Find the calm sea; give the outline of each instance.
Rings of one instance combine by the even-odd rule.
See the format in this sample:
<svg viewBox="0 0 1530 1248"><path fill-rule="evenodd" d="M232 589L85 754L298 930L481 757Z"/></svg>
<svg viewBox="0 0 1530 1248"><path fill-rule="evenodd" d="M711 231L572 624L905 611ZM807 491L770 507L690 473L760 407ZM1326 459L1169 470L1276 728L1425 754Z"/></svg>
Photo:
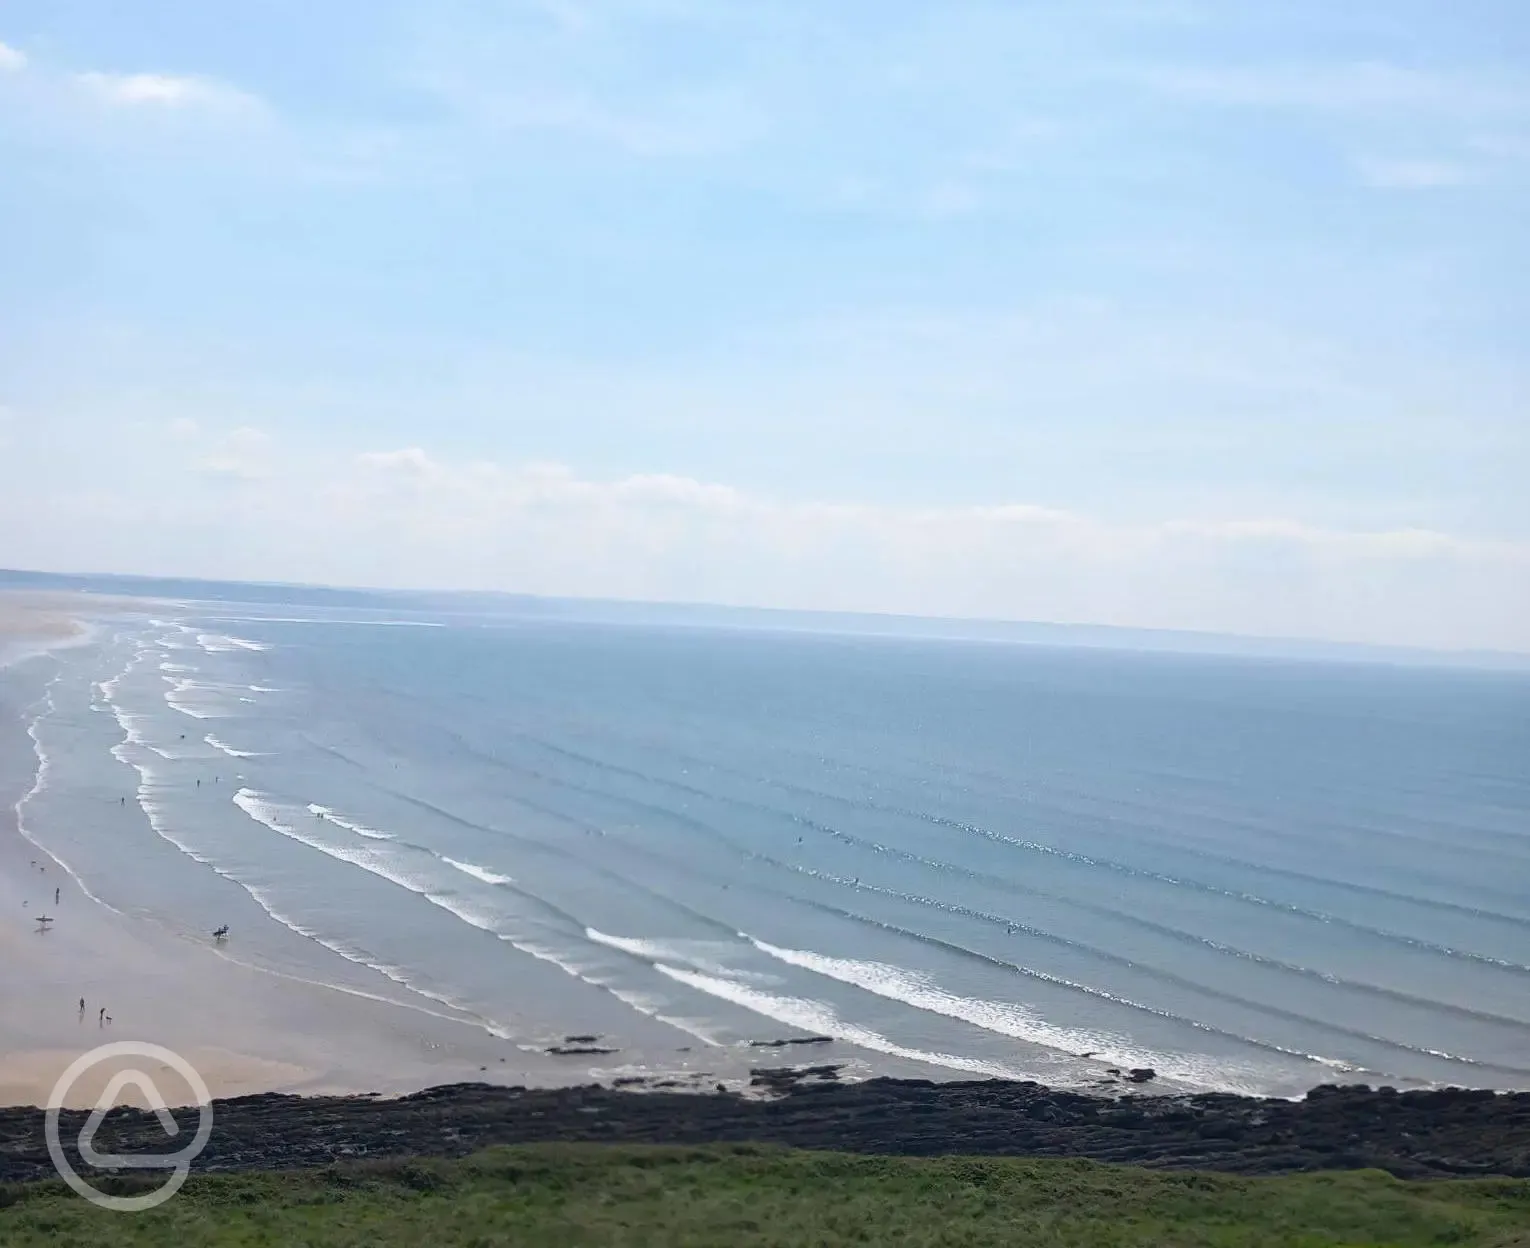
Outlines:
<svg viewBox="0 0 1530 1248"><path fill-rule="evenodd" d="M1169 1086L1294 1095L1321 1081L1530 1087L1530 678L1512 673L515 619L388 619L374 612L205 603L107 625L100 642L23 665L36 697L25 715L44 770L19 811L28 834L60 856L101 901L187 934L234 924L240 954L291 974L412 999L514 1038L554 1034L600 1004L602 1030L673 1046L819 1033L948 1072L1088 1085L1109 1066L1153 1066Z"/></svg>

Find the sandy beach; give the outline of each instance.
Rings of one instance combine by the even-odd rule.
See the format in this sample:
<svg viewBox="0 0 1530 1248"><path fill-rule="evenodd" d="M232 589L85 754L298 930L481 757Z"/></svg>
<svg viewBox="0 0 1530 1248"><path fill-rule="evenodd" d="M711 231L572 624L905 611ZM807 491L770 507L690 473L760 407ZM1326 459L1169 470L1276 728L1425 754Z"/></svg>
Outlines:
<svg viewBox="0 0 1530 1248"><path fill-rule="evenodd" d="M695 1052L644 1053L610 1040L579 1037L568 1047L593 1051L551 1054L521 1038L492 1035L474 1021L394 1000L380 977L373 993L365 986L319 983L242 961L237 937L220 946L208 933L187 934L147 915L123 914L94 899L71 870L21 833L16 806L35 782L37 759L20 715L46 676L32 672L39 651L87 637L89 629L69 613L81 602L61 595L0 595L0 643L11 657L12 671L0 666L0 1105L44 1105L58 1079L76 1059L103 1043L133 1041L165 1046L192 1063L214 1098L269 1092L399 1094L461 1080L557 1087L655 1074L699 1085L747 1088L754 1067L780 1064L780 1050L700 1048ZM92 1107L121 1063L107 1062L77 1080L63 1102L70 1107ZM166 1071L160 1091L170 1103L196 1100L183 1079ZM17 679L16 661L27 656L28 680ZM119 1104L141 1100L131 1085L118 1098Z"/></svg>
<svg viewBox="0 0 1530 1248"><path fill-rule="evenodd" d="M215 1097L260 1091L415 1086L467 1072L507 1055L492 1037L402 1008L288 980L238 964L234 954L158 932L151 920L122 915L91 899L65 866L19 834L15 807L35 776L36 759L13 704L0 707L0 930L0 1104L42 1104L63 1071L83 1053L111 1041L142 1041L170 1047L193 1064ZM86 628L70 616L67 598L7 594L0 603L0 641L14 657L81 637ZM93 1105L115 1068L107 1064L91 1071L75 1085L67 1103ZM186 1094L172 1082L161 1091L173 1101ZM20 696L6 684L0 698Z"/></svg>
<svg viewBox="0 0 1530 1248"><path fill-rule="evenodd" d="M168 1047L192 1063L215 1098L262 1092L377 1092L395 1094L465 1079L552 1087L615 1078L638 1067L746 1084L753 1055L716 1052L700 1063L682 1055L600 1054L620 1067L609 1071L578 1055L557 1056L533 1052L472 1025L345 989L310 983L239 963L237 943L194 942L160 930L151 920L114 912L86 895L70 873L17 833L11 794L6 794L0 821L0 1105L43 1105L60 1075L83 1053L108 1042L139 1041ZM64 1101L71 1107L92 1107L118 1065L107 1063L81 1078ZM159 1090L172 1103L191 1103L184 1081L172 1075ZM3 750L19 749L14 716L6 716ZM43 932L35 919L44 914L53 920Z"/></svg>
<svg viewBox="0 0 1530 1248"><path fill-rule="evenodd" d="M87 629L69 612L72 600L64 596L14 592L0 592L0 666L33 652L68 642L85 635Z"/></svg>

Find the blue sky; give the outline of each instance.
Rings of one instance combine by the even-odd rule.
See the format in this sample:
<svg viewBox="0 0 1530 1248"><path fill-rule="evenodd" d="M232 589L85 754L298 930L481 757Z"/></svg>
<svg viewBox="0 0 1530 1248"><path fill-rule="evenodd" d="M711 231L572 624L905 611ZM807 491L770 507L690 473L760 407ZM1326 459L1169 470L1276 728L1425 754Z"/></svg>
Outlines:
<svg viewBox="0 0 1530 1248"><path fill-rule="evenodd" d="M1011 617L1530 651L1530 10L1514 0L1391 0L737 3L731 0L447 0L431 3L8 0L0 9L0 565L542 592Z"/></svg>

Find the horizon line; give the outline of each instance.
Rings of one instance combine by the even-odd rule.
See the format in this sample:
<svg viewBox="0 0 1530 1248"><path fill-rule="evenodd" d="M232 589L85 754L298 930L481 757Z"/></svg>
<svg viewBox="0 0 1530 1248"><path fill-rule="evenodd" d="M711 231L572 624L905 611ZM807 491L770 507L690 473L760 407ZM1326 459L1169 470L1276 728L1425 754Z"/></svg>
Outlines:
<svg viewBox="0 0 1530 1248"><path fill-rule="evenodd" d="M572 595L547 595L514 590L401 588L294 581L233 579L120 572L58 572L36 569L0 568L0 591L12 577L62 581L156 582L235 589L247 588L421 599L493 599L631 610L644 608L680 612L715 612L944 626L984 629L1038 630L1109 637L1124 642L1129 638L1184 642L1182 653L1216 653L1215 645L1258 648L1258 655L1243 651L1244 657L1282 657L1274 651L1284 649L1289 657L1325 657L1312 651L1327 651L1330 658L1364 658L1444 662L1460 665L1476 662L1498 668L1530 667L1530 651L1406 646L1391 643L1086 622L810 608L684 600L632 599ZM944 639L1006 641L1025 644L1024 637L948 637ZM935 638L905 631L881 635ZM1292 650L1307 652L1290 656Z"/></svg>

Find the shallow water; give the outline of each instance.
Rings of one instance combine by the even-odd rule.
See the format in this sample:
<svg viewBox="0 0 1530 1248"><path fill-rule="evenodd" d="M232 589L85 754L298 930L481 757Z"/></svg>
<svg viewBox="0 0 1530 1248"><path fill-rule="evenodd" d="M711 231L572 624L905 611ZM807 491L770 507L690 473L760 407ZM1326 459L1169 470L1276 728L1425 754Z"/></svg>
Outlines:
<svg viewBox="0 0 1530 1248"><path fill-rule="evenodd" d="M952 1071L1088 1084L1107 1066L1153 1066L1169 1085L1290 1095L1323 1081L1530 1087L1530 681L1512 673L520 620L386 619L373 613L210 604L111 625L101 642L44 658L51 680L26 717L45 769L19 809L27 833L59 855L102 901L190 931L235 922L242 954L322 979L338 977L463 1010L509 1036L563 1019L556 991L523 1000L526 958L600 990L615 1030L682 1045L811 1031Z"/></svg>

